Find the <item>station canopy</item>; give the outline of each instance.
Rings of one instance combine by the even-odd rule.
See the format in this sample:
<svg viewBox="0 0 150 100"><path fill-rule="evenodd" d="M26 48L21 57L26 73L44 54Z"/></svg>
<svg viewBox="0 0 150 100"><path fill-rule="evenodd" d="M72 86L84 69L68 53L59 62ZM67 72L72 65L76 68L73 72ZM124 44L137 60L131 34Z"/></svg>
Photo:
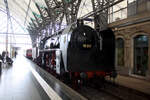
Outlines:
<svg viewBox="0 0 150 100"><path fill-rule="evenodd" d="M34 18L33 13L33 12L39 15L40 15L40 14L35 4L36 3L37 3L41 6L46 6L45 2L43 1L45 0L7 0L8 4L9 12L10 10L10 15L14 17L12 18L15 18L18 22L19 23L23 26L27 26L29 24L30 20L30 18ZM5 11L6 13L6 7L4 1L5 0L0 0L0 9L1 11Z"/></svg>
<svg viewBox="0 0 150 100"><path fill-rule="evenodd" d="M30 21L32 24L31 19L31 18L35 19L34 15L33 14L33 13L37 15L38 16L40 16L40 14L35 4L37 3L40 7L47 7L45 1L46 0L0 0L0 11L5 11L6 13L6 7L4 1L7 1L8 2L8 6L10 13L11 16L17 20L17 22L25 28L27 28L27 27L29 24ZM93 8L92 9L92 5L91 0L81 0L81 3L79 8L78 17L80 17L88 13L89 12L91 12ZM62 2L63 0L57 0L58 1ZM68 2L66 1L71 1L69 0L64 0L64 1ZM51 1L56 1L54 0L48 0ZM124 0L125 2L128 0ZM120 7L116 7L119 8L120 10ZM123 6L122 4L121 6Z"/></svg>
<svg viewBox="0 0 150 100"><path fill-rule="evenodd" d="M31 22L31 18L35 19L33 13L37 15L37 16L40 15L40 14L35 4L36 3L41 7L47 7L45 3L45 0L7 0L8 4L9 12L10 10L10 15L17 20L20 25L22 25L24 28L28 28L26 27L30 24L28 23ZM80 16L89 12L90 11L92 11L92 5L90 0L82 0L81 6L82 8L81 10L79 10L80 14L77 16ZM2 11L6 13L6 7L4 1L6 0L0 0L0 11ZM86 10L83 11L83 10L82 9L86 9ZM59 1L63 1L61 0L56 0Z"/></svg>

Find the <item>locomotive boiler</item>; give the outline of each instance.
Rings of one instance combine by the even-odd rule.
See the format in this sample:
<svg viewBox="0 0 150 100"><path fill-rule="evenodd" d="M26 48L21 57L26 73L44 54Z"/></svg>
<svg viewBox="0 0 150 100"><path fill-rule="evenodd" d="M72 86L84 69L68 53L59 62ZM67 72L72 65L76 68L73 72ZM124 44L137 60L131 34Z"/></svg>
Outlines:
<svg viewBox="0 0 150 100"><path fill-rule="evenodd" d="M41 63L39 64L45 68L51 70L57 74L58 75L62 77L67 74L68 75L72 78L72 77L77 78L75 77L86 78L91 78L95 76L97 76L104 77L108 75L114 77L116 77L115 62L115 42L114 33L109 29L102 31L99 33L95 30L89 26L85 25L76 25L76 26L72 24L66 28L62 31L58 32L58 33L47 38L43 41L44 47L43 45L43 49L40 50Z"/></svg>

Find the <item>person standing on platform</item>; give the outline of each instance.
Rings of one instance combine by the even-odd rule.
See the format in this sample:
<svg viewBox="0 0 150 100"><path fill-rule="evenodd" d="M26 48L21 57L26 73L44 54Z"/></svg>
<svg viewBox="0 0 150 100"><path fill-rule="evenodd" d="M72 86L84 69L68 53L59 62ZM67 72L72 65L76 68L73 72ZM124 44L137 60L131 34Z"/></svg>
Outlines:
<svg viewBox="0 0 150 100"><path fill-rule="evenodd" d="M1 53L0 55L0 59L2 62L3 59Z"/></svg>
<svg viewBox="0 0 150 100"><path fill-rule="evenodd" d="M4 50L2 53L2 61L4 64L6 56L6 52Z"/></svg>
<svg viewBox="0 0 150 100"><path fill-rule="evenodd" d="M0 53L0 74L1 76L2 66L2 55Z"/></svg>
<svg viewBox="0 0 150 100"><path fill-rule="evenodd" d="M15 59L17 55L17 54L16 50L15 53Z"/></svg>
<svg viewBox="0 0 150 100"><path fill-rule="evenodd" d="M0 74L1 76L2 68L2 61L0 59Z"/></svg>

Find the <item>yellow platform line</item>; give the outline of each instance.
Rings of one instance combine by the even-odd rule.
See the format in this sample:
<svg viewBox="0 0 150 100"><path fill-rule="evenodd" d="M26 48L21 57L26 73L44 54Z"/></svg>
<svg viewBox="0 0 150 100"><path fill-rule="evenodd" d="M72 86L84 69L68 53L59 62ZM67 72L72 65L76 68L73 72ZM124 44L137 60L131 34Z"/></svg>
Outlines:
<svg viewBox="0 0 150 100"><path fill-rule="evenodd" d="M51 88L39 74L31 67L30 68L33 74L42 87L47 94L51 100L62 100L62 98Z"/></svg>

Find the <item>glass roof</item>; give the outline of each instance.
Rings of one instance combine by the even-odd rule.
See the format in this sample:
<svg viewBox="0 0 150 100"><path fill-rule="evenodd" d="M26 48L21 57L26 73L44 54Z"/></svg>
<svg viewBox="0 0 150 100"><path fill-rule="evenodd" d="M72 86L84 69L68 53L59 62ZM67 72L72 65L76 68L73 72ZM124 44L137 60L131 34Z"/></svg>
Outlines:
<svg viewBox="0 0 150 100"><path fill-rule="evenodd" d="M33 14L31 13L34 12L38 14L39 14L39 12L36 6L35 7L35 2L41 5L42 6L46 6L43 0L6 0L8 1L8 5L10 13L10 15L14 17L22 26L27 26L30 21L30 18L34 18ZM0 0L0 8L1 10L5 10L6 8L4 2L4 0Z"/></svg>

